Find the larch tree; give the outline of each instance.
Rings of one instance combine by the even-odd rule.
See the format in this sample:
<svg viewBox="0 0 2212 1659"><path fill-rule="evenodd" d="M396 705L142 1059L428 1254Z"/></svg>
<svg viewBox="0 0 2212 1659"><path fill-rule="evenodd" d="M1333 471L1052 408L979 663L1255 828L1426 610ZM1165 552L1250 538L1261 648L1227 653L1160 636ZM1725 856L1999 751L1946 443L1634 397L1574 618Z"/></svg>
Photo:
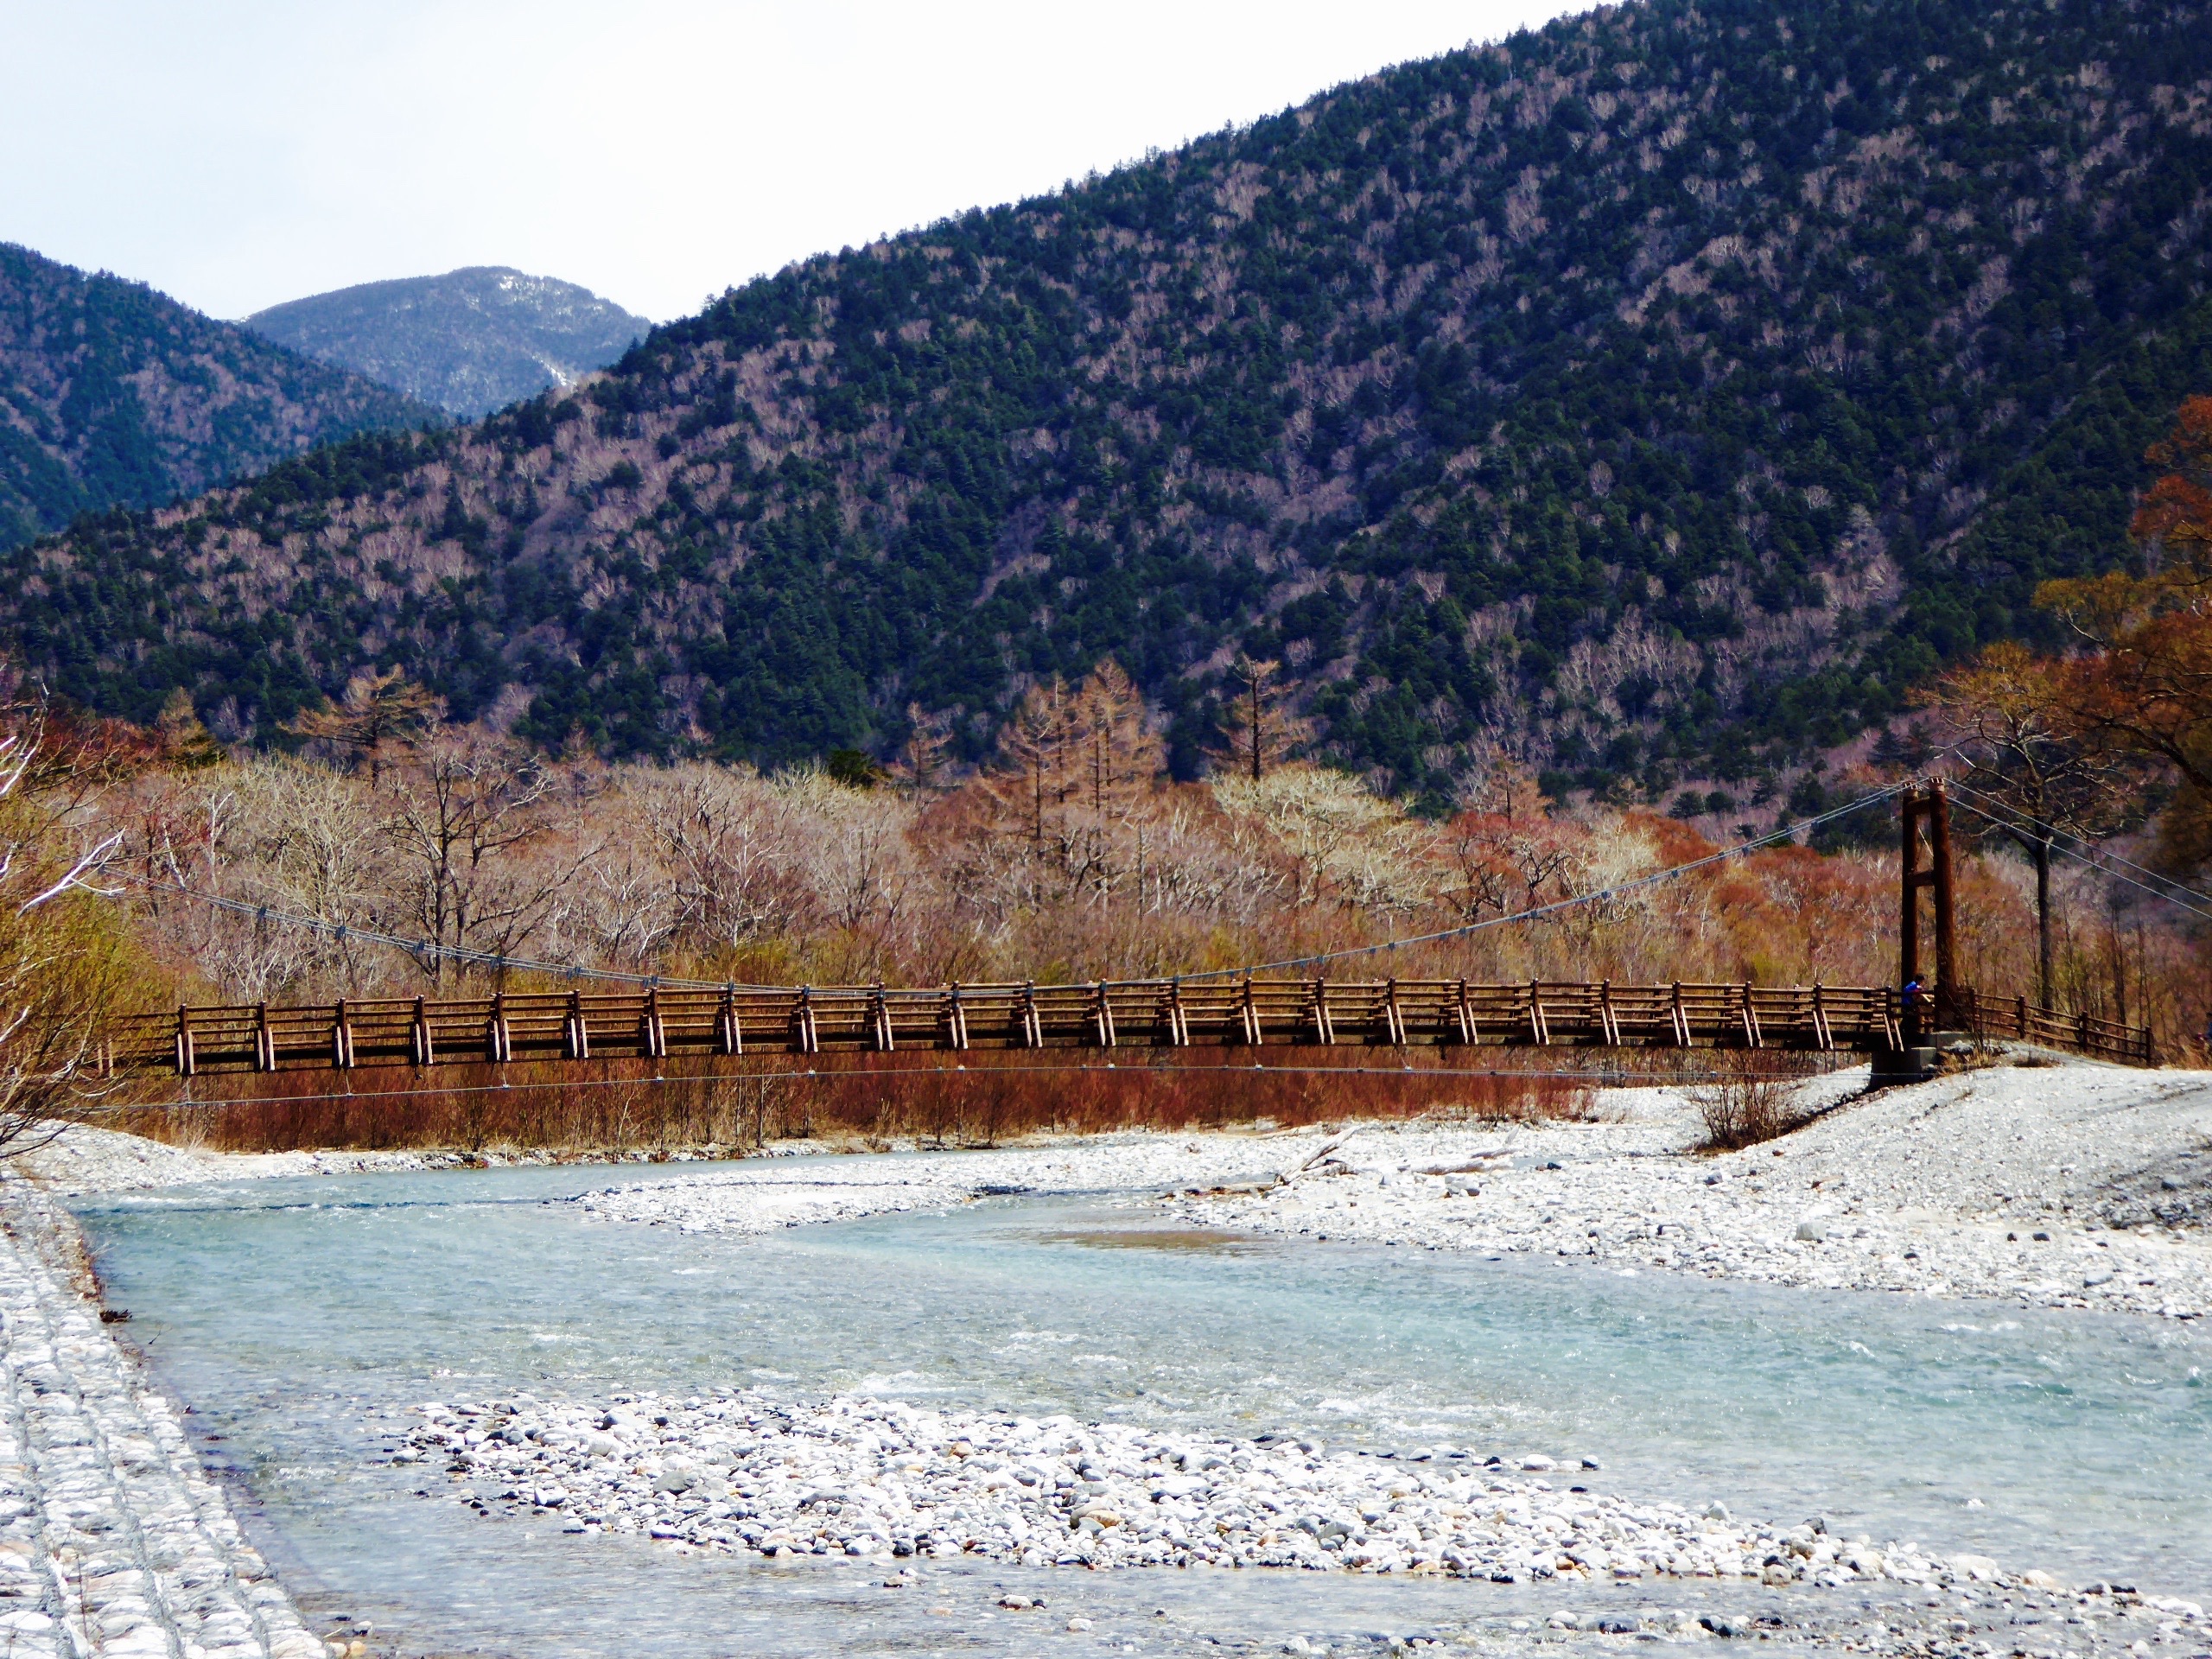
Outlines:
<svg viewBox="0 0 2212 1659"><path fill-rule="evenodd" d="M2015 842L2028 857L2035 871L2039 1001L2049 1007L2055 999L2051 872L2054 852L2061 837L2100 838L2120 829L2136 794L2126 788L2141 769L2086 722L2069 686L2065 664L2036 655L2018 643L2003 641L1942 676L1918 696L1935 714L1936 734L1975 788L2001 804L2005 817L1992 821L1993 831Z"/></svg>
<svg viewBox="0 0 2212 1659"><path fill-rule="evenodd" d="M1229 676L1237 689L1227 698L1224 759L1230 767L1256 785L1268 769L1286 760L1302 732L1283 707L1279 662L1270 659L1255 660L1241 655L1230 666Z"/></svg>
<svg viewBox="0 0 2212 1659"><path fill-rule="evenodd" d="M2152 462L2170 469L2145 495L2131 526L2144 552L2143 569L2044 584L2037 600L2069 622L2085 649L2058 669L2060 690L2087 730L2171 769L2184 788L2167 815L2168 838L2179 849L2212 848L2212 396L2185 401L2173 434L2149 452Z"/></svg>
<svg viewBox="0 0 2212 1659"><path fill-rule="evenodd" d="M408 741L435 726L444 717L444 701L395 670L355 675L339 702L302 713L283 727L292 735L353 751L368 761L373 782L380 780L388 744Z"/></svg>
<svg viewBox="0 0 2212 1659"><path fill-rule="evenodd" d="M1027 842L1033 880L1046 861L1047 841L1059 838L1061 810L1077 787L1071 741L1074 725L1071 696L1064 682L1056 677L1030 688L1001 731L997 766L991 778L992 795Z"/></svg>

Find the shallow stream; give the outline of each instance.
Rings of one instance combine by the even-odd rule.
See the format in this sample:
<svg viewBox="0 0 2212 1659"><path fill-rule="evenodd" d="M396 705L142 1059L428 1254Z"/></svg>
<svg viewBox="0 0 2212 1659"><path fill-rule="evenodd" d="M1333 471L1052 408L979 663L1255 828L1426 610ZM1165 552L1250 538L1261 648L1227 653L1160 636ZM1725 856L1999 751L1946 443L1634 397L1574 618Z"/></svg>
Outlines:
<svg viewBox="0 0 2212 1659"><path fill-rule="evenodd" d="M599 1168L272 1180L79 1203L108 1291L213 1461L232 1475L256 1536L316 1613L373 1623L398 1652L525 1656L1089 1651L1184 1652L1485 1626L1563 1608L1770 1606L1781 1592L1692 1584L1513 1586L1268 1571L1084 1571L929 1562L920 1587L883 1590L884 1566L704 1557L425 1502L443 1472L385 1463L400 1407L524 1389L545 1398L748 1386L790 1398L834 1391L1252 1434L1281 1430L1375 1451L1437 1446L1598 1459L1592 1485L1890 1538L2186 1595L2212 1588L2212 1343L2183 1325L1874 1294L1816 1293L1376 1247L1233 1237L1157 1225L1141 1204L1024 1197L738 1239L584 1222L567 1198L620 1178ZM1050 1616L996 1611L1003 1589L1049 1599ZM1061 1630L1076 1611L1096 1621L1080 1638Z"/></svg>

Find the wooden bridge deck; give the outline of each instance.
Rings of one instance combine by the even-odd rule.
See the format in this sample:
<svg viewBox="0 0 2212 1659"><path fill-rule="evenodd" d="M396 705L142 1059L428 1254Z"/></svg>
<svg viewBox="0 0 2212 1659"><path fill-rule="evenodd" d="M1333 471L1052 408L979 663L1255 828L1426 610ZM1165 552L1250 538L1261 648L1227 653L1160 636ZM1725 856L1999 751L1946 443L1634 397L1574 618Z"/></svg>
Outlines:
<svg viewBox="0 0 2212 1659"><path fill-rule="evenodd" d="M113 1070L203 1073L752 1054L923 1051L1328 1046L1764 1048L1803 1051L1896 1052L1904 1039L1897 993L1886 988L1691 983L1646 984L1238 979L1129 981L1067 985L985 984L919 988L868 987L652 988L626 994L532 992L455 999L374 999L308 1006L194 1007L113 1021L102 1057ZM2153 1062L2148 1030L1961 991L1942 1000L1933 1022L1992 1036L2018 1038L2125 1063Z"/></svg>

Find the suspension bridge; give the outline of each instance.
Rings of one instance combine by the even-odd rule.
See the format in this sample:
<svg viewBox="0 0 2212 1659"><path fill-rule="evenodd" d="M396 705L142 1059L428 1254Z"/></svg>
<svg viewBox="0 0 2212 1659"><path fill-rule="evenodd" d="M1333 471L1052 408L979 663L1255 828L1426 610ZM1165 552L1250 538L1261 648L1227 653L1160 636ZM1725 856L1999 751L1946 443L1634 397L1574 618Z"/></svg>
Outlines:
<svg viewBox="0 0 2212 1659"><path fill-rule="evenodd" d="M498 991L474 997L352 999L321 1004L201 1006L113 1020L100 1042L101 1070L175 1074L550 1064L780 1054L1229 1049L1251 1052L1300 1048L1771 1050L1867 1054L1888 1077L1924 1074L1938 1034L2018 1040L2139 1066L2157 1063L2150 1028L1981 992L1958 982L1948 798L1942 785L1893 786L1853 805L1899 795L1903 818L1899 971L1897 986L1526 982L1483 984L1462 979L1335 979L1282 970L1468 934L1492 923L1248 970L1084 983L976 983L930 987L721 985L613 975L622 990ZM1932 897L1934 961L1923 982L1922 894ZM1643 887L1742 853L1737 849L1631 883ZM503 969L549 967L492 958Z"/></svg>

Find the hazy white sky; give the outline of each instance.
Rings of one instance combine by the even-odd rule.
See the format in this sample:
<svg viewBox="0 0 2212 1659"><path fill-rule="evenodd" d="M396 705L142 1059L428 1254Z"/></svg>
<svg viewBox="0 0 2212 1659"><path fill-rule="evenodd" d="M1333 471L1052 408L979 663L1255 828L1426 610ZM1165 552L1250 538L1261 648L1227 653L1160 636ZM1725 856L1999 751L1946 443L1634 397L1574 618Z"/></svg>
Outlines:
<svg viewBox="0 0 2212 1659"><path fill-rule="evenodd" d="M1556 0L1126 0L1105 6L874 0L0 0L0 237L75 264L137 277L219 317L357 282L497 264L575 281L657 320L695 310L708 295L806 255L1026 194L1287 104L1385 65L1498 36L1567 8Z"/></svg>

